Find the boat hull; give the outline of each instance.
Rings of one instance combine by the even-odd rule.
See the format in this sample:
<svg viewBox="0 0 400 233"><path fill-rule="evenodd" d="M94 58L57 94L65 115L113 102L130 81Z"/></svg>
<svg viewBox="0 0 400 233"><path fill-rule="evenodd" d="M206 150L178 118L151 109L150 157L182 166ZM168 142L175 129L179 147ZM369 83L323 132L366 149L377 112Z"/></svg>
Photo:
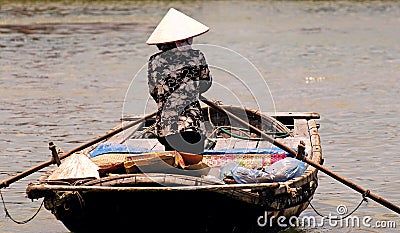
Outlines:
<svg viewBox="0 0 400 233"><path fill-rule="evenodd" d="M280 229L275 222L269 222L265 218L265 214L270 219L275 219L280 216L297 216L308 206L308 202L314 193L315 189L311 189L300 198L290 197L292 204L276 211L271 206L249 203L238 198L228 197L228 192L202 191L183 191L177 192L171 191L127 192L58 192L55 196L46 197L45 201L46 205L61 222L72 232L106 232L125 231L129 229L146 229L146 232L168 231L183 232L265 232L267 228L269 232ZM287 200L287 194L280 197ZM231 195L236 195L234 191L230 191Z"/></svg>

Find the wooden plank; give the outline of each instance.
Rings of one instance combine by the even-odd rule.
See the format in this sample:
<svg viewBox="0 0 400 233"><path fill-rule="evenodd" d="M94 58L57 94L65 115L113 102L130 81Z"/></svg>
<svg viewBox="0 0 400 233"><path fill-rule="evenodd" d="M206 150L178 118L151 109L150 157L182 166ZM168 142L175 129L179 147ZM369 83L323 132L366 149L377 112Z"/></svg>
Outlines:
<svg viewBox="0 0 400 233"><path fill-rule="evenodd" d="M216 139L216 144L214 148L215 150L224 149L231 149L235 147L235 145L239 140L240 139L231 138L228 138L224 139Z"/></svg>
<svg viewBox="0 0 400 233"><path fill-rule="evenodd" d="M155 151L162 151L164 150L164 146L160 143L159 143L158 139L151 138L153 139L130 139L125 142L125 143L127 146L138 147L144 148L150 151L150 150Z"/></svg>
<svg viewBox="0 0 400 233"><path fill-rule="evenodd" d="M257 142L257 141L244 140L240 140L235 143L234 148L247 148L245 149L252 148L256 148L258 143Z"/></svg>
<svg viewBox="0 0 400 233"><path fill-rule="evenodd" d="M320 136L318 132L318 128L316 123L315 120L310 120L309 122L308 120L308 125L310 132L311 136L310 138L312 146L313 160L314 161L320 164L322 161L323 163L323 157L322 153Z"/></svg>
<svg viewBox="0 0 400 233"><path fill-rule="evenodd" d="M304 141L306 145L306 152L310 153L311 149L310 139L306 137L286 137L288 138L279 139L275 139L278 141L292 148L297 150L297 146L299 145L300 141Z"/></svg>
<svg viewBox="0 0 400 233"><path fill-rule="evenodd" d="M293 132L295 137L303 137L308 138L307 141L309 141L310 133L309 135L308 121L305 119L294 119L294 128Z"/></svg>
<svg viewBox="0 0 400 233"><path fill-rule="evenodd" d="M263 113L273 117L279 117L284 118L282 117L289 118L293 118L298 119L296 118L311 119L320 119L320 114L315 112L267 112Z"/></svg>

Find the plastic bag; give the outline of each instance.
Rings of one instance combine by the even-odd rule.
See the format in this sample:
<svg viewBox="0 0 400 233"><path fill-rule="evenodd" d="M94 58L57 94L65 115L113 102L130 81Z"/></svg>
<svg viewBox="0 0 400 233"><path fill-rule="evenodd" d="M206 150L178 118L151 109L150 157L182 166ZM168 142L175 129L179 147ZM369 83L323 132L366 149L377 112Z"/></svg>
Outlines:
<svg viewBox="0 0 400 233"><path fill-rule="evenodd" d="M230 166L230 172L233 177L237 183L254 183L277 182L283 182L288 180L299 176L305 171L306 167L305 163L298 160L294 158L288 157L266 167L262 170L252 169L246 168L238 165L234 166Z"/></svg>
<svg viewBox="0 0 400 233"><path fill-rule="evenodd" d="M258 183L273 182L274 176L273 174L268 173L261 170L247 168L237 165L231 169L231 173L234 179L237 183Z"/></svg>
<svg viewBox="0 0 400 233"><path fill-rule="evenodd" d="M240 165L239 164L235 162L229 162L227 163L223 166L220 167L218 177L219 175L220 180L223 180L225 176L230 176L231 174L232 169L233 169Z"/></svg>
<svg viewBox="0 0 400 233"><path fill-rule="evenodd" d="M266 172L274 175L274 181L277 182L285 181L302 175L306 168L306 164L303 162L297 159L289 157L286 158L281 160L271 165L272 166L265 167L264 171Z"/></svg>

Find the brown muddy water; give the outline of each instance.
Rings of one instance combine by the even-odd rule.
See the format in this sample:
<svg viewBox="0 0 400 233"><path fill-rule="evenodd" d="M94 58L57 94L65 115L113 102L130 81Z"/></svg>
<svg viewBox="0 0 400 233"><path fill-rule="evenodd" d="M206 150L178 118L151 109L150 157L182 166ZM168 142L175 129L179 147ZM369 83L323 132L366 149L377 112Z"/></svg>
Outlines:
<svg viewBox="0 0 400 233"><path fill-rule="evenodd" d="M228 103L238 101L246 105L258 104L266 111L308 111L320 113L321 135L325 166L400 206L400 154L400 116L400 2L394 1L206 1L131 2L83 1L62 3L29 1L14 3L0 2L0 180L6 179L32 166L49 159L48 142L52 141L66 151L103 133L118 124L122 114L153 112L146 88L145 67L148 58L157 49L144 43L169 7L175 7L209 26L212 30L194 40L203 49L212 68L215 84L206 96ZM327 222L322 226L294 227L289 232L397 232L400 227L399 215L371 201L363 205L352 215L361 219L366 216L371 217L370 226L341 227ZM344 204L351 212L360 201L361 195L320 172L320 183L312 203L323 215L337 215L337 207ZM25 187L44 173L45 169L1 190L10 214L17 220L24 220L32 216L42 201L25 199ZM50 212L43 208L32 221L24 225L14 224L0 209L0 232L69 232ZM377 228L375 223L386 223L395 221L397 228ZM310 206L300 217L319 217ZM240 74L230 80L230 73Z"/></svg>

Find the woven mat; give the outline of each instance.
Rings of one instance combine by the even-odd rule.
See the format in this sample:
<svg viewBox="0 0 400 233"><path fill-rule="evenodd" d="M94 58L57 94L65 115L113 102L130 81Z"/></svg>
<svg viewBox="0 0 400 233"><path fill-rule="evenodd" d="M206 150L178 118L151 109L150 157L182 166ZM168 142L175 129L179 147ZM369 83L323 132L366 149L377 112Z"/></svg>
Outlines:
<svg viewBox="0 0 400 233"><path fill-rule="evenodd" d="M203 155L202 162L210 167L220 167L230 162L235 162L244 167L251 168L257 168L270 165L286 157L285 153L281 154L231 154L209 155ZM146 160L165 154L171 154L167 153L158 152L158 153L147 153L139 155L133 156L131 154L119 153L110 153L97 156L91 159L100 169L105 170L111 169L123 166L125 161Z"/></svg>
<svg viewBox="0 0 400 233"><path fill-rule="evenodd" d="M257 168L270 165L284 158L286 158L286 154L224 154L220 155L203 155L203 159L202 161L206 164L211 167L220 167L230 162L235 162L244 167L249 168Z"/></svg>
<svg viewBox="0 0 400 233"><path fill-rule="evenodd" d="M99 155L91 159L99 168L104 170L109 169L111 169L116 167L123 166L123 164L126 159L129 155L130 154L118 153L108 153L110 154L105 154Z"/></svg>

